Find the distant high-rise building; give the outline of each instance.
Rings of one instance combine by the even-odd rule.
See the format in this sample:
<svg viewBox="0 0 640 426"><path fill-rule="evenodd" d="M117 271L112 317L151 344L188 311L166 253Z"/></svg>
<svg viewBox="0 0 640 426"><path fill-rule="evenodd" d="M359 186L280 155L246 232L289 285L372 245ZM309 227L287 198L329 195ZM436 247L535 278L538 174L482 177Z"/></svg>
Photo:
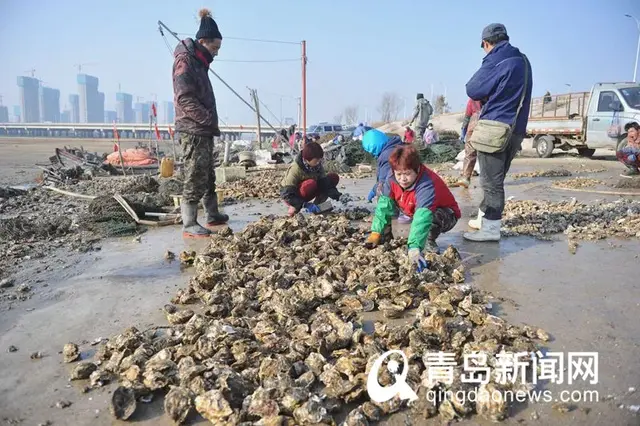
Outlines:
<svg viewBox="0 0 640 426"><path fill-rule="evenodd" d="M67 109L67 110L62 111L60 117L61 117L60 120L61 123L72 123L71 116L71 111Z"/></svg>
<svg viewBox="0 0 640 426"><path fill-rule="evenodd" d="M135 123L149 123L150 109L150 103L136 103L134 108L135 112Z"/></svg>
<svg viewBox="0 0 640 426"><path fill-rule="evenodd" d="M98 92L98 113L100 118L100 122L104 122L105 112L105 96L103 92Z"/></svg>
<svg viewBox="0 0 640 426"><path fill-rule="evenodd" d="M116 95L116 106L117 118L118 122L123 123L134 123L135 117L133 108L132 103L133 98L131 94L119 92Z"/></svg>
<svg viewBox="0 0 640 426"><path fill-rule="evenodd" d="M13 106L13 122L18 123L22 122L21 121L21 106L17 105Z"/></svg>
<svg viewBox="0 0 640 426"><path fill-rule="evenodd" d="M107 110L104 113L104 122L107 123L112 123L117 121L117 111Z"/></svg>
<svg viewBox="0 0 640 426"><path fill-rule="evenodd" d="M7 106L1 106L0 104L0 123L9 123L9 111Z"/></svg>
<svg viewBox="0 0 640 426"><path fill-rule="evenodd" d="M174 103L172 102L164 102L163 105L163 113L164 123L167 124L173 124L175 119L175 114Z"/></svg>
<svg viewBox="0 0 640 426"><path fill-rule="evenodd" d="M41 121L56 123L60 122L60 90L42 86L40 89L40 115Z"/></svg>
<svg viewBox="0 0 640 426"><path fill-rule="evenodd" d="M77 94L71 94L70 96L69 94L70 112L70 123L79 123L80 121L79 110L80 112L79 95Z"/></svg>
<svg viewBox="0 0 640 426"><path fill-rule="evenodd" d="M27 123L36 123L40 122L40 92L39 94L40 83L38 79L31 77L19 76L17 79L17 83L20 89L21 113L21 121Z"/></svg>
<svg viewBox="0 0 640 426"><path fill-rule="evenodd" d="M77 78L79 94L79 122L84 123L101 123L104 119L104 95L101 96L99 91L98 91L99 79L96 77L84 74L78 74Z"/></svg>

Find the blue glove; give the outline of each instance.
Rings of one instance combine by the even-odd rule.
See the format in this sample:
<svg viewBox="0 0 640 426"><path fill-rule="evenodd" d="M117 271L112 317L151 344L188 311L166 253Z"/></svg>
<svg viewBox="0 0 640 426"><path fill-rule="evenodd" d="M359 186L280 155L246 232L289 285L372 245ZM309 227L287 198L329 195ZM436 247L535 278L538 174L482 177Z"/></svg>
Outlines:
<svg viewBox="0 0 640 426"><path fill-rule="evenodd" d="M306 210L308 213L319 214L321 211L318 205L317 205L313 203L305 203L304 206Z"/></svg>
<svg viewBox="0 0 640 426"><path fill-rule="evenodd" d="M464 128L461 131L461 140L464 141L465 141L466 134L467 130L468 129Z"/></svg>
<svg viewBox="0 0 640 426"><path fill-rule="evenodd" d="M627 158L628 163L629 162L634 162L635 164L636 160L636 155L632 154L629 154Z"/></svg>
<svg viewBox="0 0 640 426"><path fill-rule="evenodd" d="M408 255L410 259L417 267L417 272L422 272L428 268L428 263L424 258L422 254L420 249L416 248L412 248L408 250Z"/></svg>
<svg viewBox="0 0 640 426"><path fill-rule="evenodd" d="M375 189L372 189L369 193L367 199L368 202L371 203L373 199L376 195L376 193Z"/></svg>

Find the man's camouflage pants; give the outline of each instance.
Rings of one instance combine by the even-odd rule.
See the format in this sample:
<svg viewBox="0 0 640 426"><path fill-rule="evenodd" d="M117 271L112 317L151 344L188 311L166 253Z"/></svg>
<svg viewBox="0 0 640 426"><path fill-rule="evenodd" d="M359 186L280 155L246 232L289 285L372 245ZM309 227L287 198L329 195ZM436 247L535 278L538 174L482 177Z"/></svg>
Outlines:
<svg viewBox="0 0 640 426"><path fill-rule="evenodd" d="M449 208L445 208L437 207L433 215L432 225L430 231L429 240L435 241L441 233L449 232L456 224L458 220L453 210Z"/></svg>
<svg viewBox="0 0 640 426"><path fill-rule="evenodd" d="M213 137L208 137L192 135L184 133L180 135L180 142L183 152L183 175L184 183L182 196L185 201L189 203L197 203L205 196L210 196L214 194L216 189L213 150Z"/></svg>
<svg viewBox="0 0 640 426"><path fill-rule="evenodd" d="M416 126L414 129L415 134L415 138L413 143L416 148L417 149L421 149L423 148L425 144L424 140L424 136L426 129L426 127Z"/></svg>

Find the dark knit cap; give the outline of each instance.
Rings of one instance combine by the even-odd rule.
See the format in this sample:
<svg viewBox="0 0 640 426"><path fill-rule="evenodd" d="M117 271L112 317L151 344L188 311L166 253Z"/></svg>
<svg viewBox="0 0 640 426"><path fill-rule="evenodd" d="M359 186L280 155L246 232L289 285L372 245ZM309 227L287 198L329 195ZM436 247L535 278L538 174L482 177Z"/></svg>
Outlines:
<svg viewBox="0 0 640 426"><path fill-rule="evenodd" d="M202 9L198 12L201 19L199 30L196 34L196 40L203 39L223 39L218 27L217 23L213 19L210 10L206 9Z"/></svg>
<svg viewBox="0 0 640 426"><path fill-rule="evenodd" d="M321 145L315 142L307 142L303 148L302 153L302 158L307 161L310 161L314 159L323 158L324 154L323 147L322 149Z"/></svg>

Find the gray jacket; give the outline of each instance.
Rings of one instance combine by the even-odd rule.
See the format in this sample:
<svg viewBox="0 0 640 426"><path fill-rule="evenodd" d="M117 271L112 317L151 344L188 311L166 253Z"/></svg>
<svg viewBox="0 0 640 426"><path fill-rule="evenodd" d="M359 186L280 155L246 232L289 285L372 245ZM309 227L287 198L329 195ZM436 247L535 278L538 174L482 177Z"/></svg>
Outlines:
<svg viewBox="0 0 640 426"><path fill-rule="evenodd" d="M423 98L418 100L412 120L412 122L416 122L416 127L426 127L430 120L431 116L433 113L433 109L431 105L428 100Z"/></svg>

